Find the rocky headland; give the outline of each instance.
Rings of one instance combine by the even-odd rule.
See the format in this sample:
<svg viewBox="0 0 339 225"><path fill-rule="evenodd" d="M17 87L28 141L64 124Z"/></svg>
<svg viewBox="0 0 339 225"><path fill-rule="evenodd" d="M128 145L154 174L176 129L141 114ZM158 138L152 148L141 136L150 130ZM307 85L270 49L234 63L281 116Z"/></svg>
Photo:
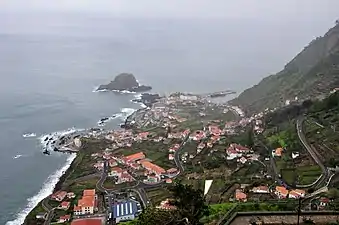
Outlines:
<svg viewBox="0 0 339 225"><path fill-rule="evenodd" d="M114 80L107 84L101 85L98 87L97 91L103 90L118 91L140 92L143 92L151 90L153 88L150 86L140 85L133 74L127 73L122 73L118 75L117 75Z"/></svg>

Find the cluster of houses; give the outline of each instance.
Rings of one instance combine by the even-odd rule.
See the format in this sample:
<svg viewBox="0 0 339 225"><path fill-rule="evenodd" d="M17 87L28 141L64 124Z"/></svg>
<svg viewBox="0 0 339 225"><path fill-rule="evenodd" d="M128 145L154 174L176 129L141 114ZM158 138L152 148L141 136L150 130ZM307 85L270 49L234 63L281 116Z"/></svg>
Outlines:
<svg viewBox="0 0 339 225"><path fill-rule="evenodd" d="M273 188L270 188L266 185L260 185L262 186L253 187L250 191L251 193L256 194L271 194L275 196L276 198L281 199L285 199L287 198L294 199L304 198L306 193L305 190L299 189L295 189L289 190L282 186L277 186ZM240 188L235 190L235 194L234 196L235 200L243 202L246 202L248 199L248 195L244 190L244 188Z"/></svg>
<svg viewBox="0 0 339 225"><path fill-rule="evenodd" d="M56 223L66 223L70 221L72 216L70 210L72 211L74 216L87 216L95 214L98 210L97 204L97 195L95 189L87 189L83 190L83 194L80 199L77 200L77 204L74 205L72 210L71 207L71 201L77 196L73 192L59 191L53 193L50 197L51 200L56 201L61 203L55 209L59 210L68 211L65 213L59 212L55 214L59 216ZM87 222L91 222L96 218L92 217L94 218L88 219L83 218L80 220L76 220L72 221L71 225L94 224L102 224L102 219L96 219L98 223L84 223ZM39 219L45 219L47 215L40 216L40 214L36 216ZM92 221L86 221L90 219Z"/></svg>
<svg viewBox="0 0 339 225"><path fill-rule="evenodd" d="M237 161L238 162L244 164L249 160L258 160L259 156L259 155L253 153L253 150L238 144L232 143L226 150L227 158L225 159L229 160L233 160L236 159Z"/></svg>
<svg viewBox="0 0 339 225"><path fill-rule="evenodd" d="M119 184L127 182L131 182L136 179L130 174L137 171L143 171L142 175L148 177L144 182L156 183L160 181L165 176L171 178L177 175L178 171L175 167L167 170L151 162L151 160L147 159L145 154L143 152L139 152L131 155L119 157L114 155L110 152L106 152L103 154L96 153L91 156L102 156L102 158L108 160L108 164L110 168L110 173L109 171L108 176L117 178L115 184ZM94 167L100 170L103 170L105 162L100 161L96 163L95 162Z"/></svg>
<svg viewBox="0 0 339 225"><path fill-rule="evenodd" d="M296 199L302 198L305 197L306 192L304 190L300 189L296 189L290 190L286 189L286 187L282 186L276 186L274 192L277 197L281 199L289 198Z"/></svg>
<svg viewBox="0 0 339 225"><path fill-rule="evenodd" d="M273 149L272 152L272 157L281 157L285 151L285 149L280 147L279 148ZM296 159L300 155L299 152L292 152L291 155L292 159Z"/></svg>
<svg viewBox="0 0 339 225"><path fill-rule="evenodd" d="M50 196L50 199L61 203L59 205L56 209L66 211L70 209L72 199L76 198L75 197L75 194L72 192L61 191L57 191ZM58 223L62 223L67 222L70 220L71 216L70 214L65 214L67 215L61 215L58 219Z"/></svg>

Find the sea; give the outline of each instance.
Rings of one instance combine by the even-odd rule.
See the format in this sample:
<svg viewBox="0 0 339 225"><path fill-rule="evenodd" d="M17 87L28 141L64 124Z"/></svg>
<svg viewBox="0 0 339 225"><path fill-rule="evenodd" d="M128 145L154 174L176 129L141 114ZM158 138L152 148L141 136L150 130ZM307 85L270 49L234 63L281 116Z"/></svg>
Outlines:
<svg viewBox="0 0 339 225"><path fill-rule="evenodd" d="M42 137L72 130L96 127L100 118L117 115L105 125L104 129L117 129L127 116L143 106L130 101L138 96L134 93L96 92L95 88L101 84L108 83L118 74L124 72L133 73L141 84L151 85L155 93L166 94L176 91L204 93L229 89L240 91L281 67L285 59L292 53L282 49L278 56L270 49L279 46L271 36L280 35L273 32L267 40L262 40L264 35L239 28L243 25L247 25L249 21L238 21L235 27L231 21L198 19L150 18L117 18L110 15L66 14L40 14L0 13L0 200L0 224L13 225L21 225L25 217L36 204L51 193L58 179L68 167L75 156L66 154L52 152L49 156L42 154ZM24 134L31 134L30 137L23 137Z"/></svg>

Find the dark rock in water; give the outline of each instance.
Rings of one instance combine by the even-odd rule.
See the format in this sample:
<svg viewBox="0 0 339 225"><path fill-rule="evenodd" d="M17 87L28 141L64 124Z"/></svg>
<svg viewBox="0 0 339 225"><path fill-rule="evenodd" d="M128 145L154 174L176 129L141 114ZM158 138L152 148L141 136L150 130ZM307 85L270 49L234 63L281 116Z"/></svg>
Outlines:
<svg viewBox="0 0 339 225"><path fill-rule="evenodd" d="M60 150L56 147L54 147L53 151L58 151Z"/></svg>
<svg viewBox="0 0 339 225"><path fill-rule="evenodd" d="M53 144L57 143L56 142L55 139L52 143Z"/></svg>
<svg viewBox="0 0 339 225"><path fill-rule="evenodd" d="M99 120L102 122L109 120L109 119L110 118L106 117Z"/></svg>
<svg viewBox="0 0 339 225"><path fill-rule="evenodd" d="M136 92L143 92L148 91L152 89L150 86L140 85L142 86L139 86L135 88L130 89L129 91Z"/></svg>
<svg viewBox="0 0 339 225"><path fill-rule="evenodd" d="M43 154L50 155L50 152L46 149L44 149Z"/></svg>
<svg viewBox="0 0 339 225"><path fill-rule="evenodd" d="M103 90L122 91L141 92L151 90L151 87L149 86L139 85L139 84L133 74L126 73L122 73L115 77L115 79L108 84L104 85L100 85L98 89L96 90Z"/></svg>
<svg viewBox="0 0 339 225"><path fill-rule="evenodd" d="M48 139L48 137L47 137L44 139L45 143Z"/></svg>

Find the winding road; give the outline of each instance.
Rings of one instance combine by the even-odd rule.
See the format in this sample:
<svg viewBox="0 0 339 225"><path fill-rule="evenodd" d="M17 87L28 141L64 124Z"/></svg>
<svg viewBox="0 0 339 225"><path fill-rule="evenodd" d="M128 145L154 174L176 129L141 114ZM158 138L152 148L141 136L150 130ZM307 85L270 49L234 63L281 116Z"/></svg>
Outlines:
<svg viewBox="0 0 339 225"><path fill-rule="evenodd" d="M148 184L138 181L136 185L130 187L124 188L134 192L137 193L144 207L148 207L146 206L150 203L149 202L145 189L155 188L160 187L164 185L164 182L160 182L155 184ZM108 161L104 161L104 168L99 180L97 181L96 186L97 189L109 195L113 193L121 193L120 190L122 189L108 189L103 186L104 183L108 175L109 166L108 165ZM179 171L178 175L184 172L184 168L181 161L180 160L179 154L183 147L186 143L189 137L189 133L185 138L181 144L179 149L175 152L174 157L174 161Z"/></svg>
<svg viewBox="0 0 339 225"><path fill-rule="evenodd" d="M325 181L329 179L329 173L328 169L324 166L322 162L319 158L317 154L318 154L316 150L313 146L309 145L303 132L303 128L302 125L304 121L303 118L299 119L298 118L296 125L297 133L300 140L303 145L308 152L316 163L318 164L322 171L322 174L320 178L312 185L310 186L318 187L324 183Z"/></svg>

